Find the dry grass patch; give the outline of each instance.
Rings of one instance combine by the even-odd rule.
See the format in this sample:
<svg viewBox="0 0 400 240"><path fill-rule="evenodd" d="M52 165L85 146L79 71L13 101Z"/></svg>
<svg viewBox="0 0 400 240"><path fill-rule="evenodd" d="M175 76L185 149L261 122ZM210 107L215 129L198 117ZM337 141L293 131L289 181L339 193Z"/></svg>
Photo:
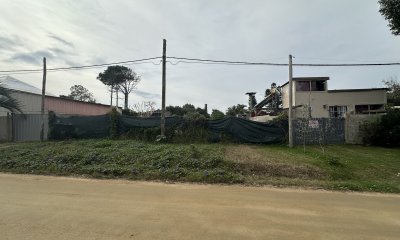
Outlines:
<svg viewBox="0 0 400 240"><path fill-rule="evenodd" d="M261 147L244 145L234 145L225 147L225 160L233 162L235 166L235 171L239 172L245 176L254 175L261 176L298 178L307 179L322 179L326 175L324 171L314 166L307 164L303 164L299 161L298 164L291 164L283 158L279 152L273 153L275 152L266 153Z"/></svg>

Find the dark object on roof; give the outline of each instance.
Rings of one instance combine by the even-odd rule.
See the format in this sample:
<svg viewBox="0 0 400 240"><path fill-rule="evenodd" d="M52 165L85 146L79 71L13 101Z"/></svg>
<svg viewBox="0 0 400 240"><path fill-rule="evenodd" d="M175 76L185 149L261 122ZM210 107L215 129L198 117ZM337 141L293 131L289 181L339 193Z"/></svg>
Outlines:
<svg viewBox="0 0 400 240"><path fill-rule="evenodd" d="M331 79L328 77L295 77L291 79L294 81L325 81Z"/></svg>

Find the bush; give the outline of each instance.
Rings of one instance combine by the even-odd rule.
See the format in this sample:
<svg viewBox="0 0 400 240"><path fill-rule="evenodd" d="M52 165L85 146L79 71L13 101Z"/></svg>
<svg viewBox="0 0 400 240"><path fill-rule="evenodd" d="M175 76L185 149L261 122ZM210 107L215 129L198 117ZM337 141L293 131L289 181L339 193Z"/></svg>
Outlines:
<svg viewBox="0 0 400 240"><path fill-rule="evenodd" d="M160 127L151 127L147 128L139 127L133 127L129 129L129 130L123 137L125 138L139 140L151 142L155 141L160 134L161 130ZM172 127L167 127L165 132L167 139L169 142L173 139L174 135L174 128Z"/></svg>
<svg viewBox="0 0 400 240"><path fill-rule="evenodd" d="M282 112L277 116L277 117L270 121L271 124L277 126L282 129L284 130L285 134L285 142L289 141L288 140L288 128L289 130L288 112L286 111Z"/></svg>
<svg viewBox="0 0 400 240"><path fill-rule="evenodd" d="M128 109L123 109L122 111L122 115L129 116L138 117L139 115L138 113L132 110Z"/></svg>
<svg viewBox="0 0 400 240"><path fill-rule="evenodd" d="M110 114L110 122L111 120L110 127L110 136L112 139L116 139L119 135L120 127L120 117L119 119L120 114L118 113L116 108L113 108Z"/></svg>
<svg viewBox="0 0 400 240"><path fill-rule="evenodd" d="M386 115L383 115L378 121L374 122L366 122L361 125L361 131L363 139L364 144L380 146L391 147L400 147L400 109L389 108Z"/></svg>

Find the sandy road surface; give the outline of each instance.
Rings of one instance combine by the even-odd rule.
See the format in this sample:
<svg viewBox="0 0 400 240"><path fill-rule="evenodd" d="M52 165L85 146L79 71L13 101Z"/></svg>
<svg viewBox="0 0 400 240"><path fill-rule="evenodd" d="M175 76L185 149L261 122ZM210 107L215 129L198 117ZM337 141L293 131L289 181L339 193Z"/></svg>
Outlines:
<svg viewBox="0 0 400 240"><path fill-rule="evenodd" d="M305 190L262 188L252 188L236 186L221 186L135 182L115 180L92 180L24 175L0 174L0 239L178 239L396 239L400 239L400 195L345 193Z"/></svg>

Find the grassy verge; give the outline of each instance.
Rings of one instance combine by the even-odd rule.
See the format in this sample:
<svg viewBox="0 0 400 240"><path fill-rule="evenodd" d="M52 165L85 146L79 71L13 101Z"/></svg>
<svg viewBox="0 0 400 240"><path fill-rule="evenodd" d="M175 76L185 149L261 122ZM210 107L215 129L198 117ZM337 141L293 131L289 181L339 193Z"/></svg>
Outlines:
<svg viewBox="0 0 400 240"><path fill-rule="evenodd" d="M196 144L192 145L176 144L156 144L127 140L82 140L80 141L69 141L37 143L0 144L0 171L6 172L61 175L70 175L100 178L117 178L187 182L222 183L236 183L252 185L299 186L341 190L392 192L400 193L400 149L391 149L371 147L340 145L334 145L326 147L323 153L318 146L307 146L305 153L301 147L290 149L284 146L270 145Z"/></svg>

